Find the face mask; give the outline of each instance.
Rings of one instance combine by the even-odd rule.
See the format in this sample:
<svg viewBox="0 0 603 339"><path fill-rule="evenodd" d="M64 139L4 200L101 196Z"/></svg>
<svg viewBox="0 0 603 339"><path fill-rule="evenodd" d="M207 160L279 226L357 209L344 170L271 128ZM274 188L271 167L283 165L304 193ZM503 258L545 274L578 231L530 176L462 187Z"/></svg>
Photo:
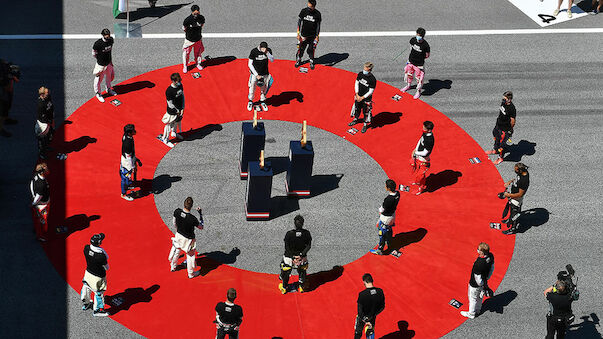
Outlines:
<svg viewBox="0 0 603 339"><path fill-rule="evenodd" d="M370 74L369 73L369 71L363 70L363 74L366 75Z"/></svg>
<svg viewBox="0 0 603 339"><path fill-rule="evenodd" d="M419 43L423 38L421 36L416 36L416 39Z"/></svg>
<svg viewBox="0 0 603 339"><path fill-rule="evenodd" d="M179 87L181 84L181 82L176 82L175 85L177 87Z"/></svg>

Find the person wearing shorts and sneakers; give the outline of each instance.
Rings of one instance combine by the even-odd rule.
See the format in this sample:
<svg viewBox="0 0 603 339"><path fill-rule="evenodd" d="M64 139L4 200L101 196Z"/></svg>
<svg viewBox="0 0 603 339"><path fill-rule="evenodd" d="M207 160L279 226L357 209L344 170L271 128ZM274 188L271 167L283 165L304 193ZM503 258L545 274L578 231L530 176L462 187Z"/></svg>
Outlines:
<svg viewBox="0 0 603 339"><path fill-rule="evenodd" d="M97 40L94 44L92 53L96 60L96 64L93 73L95 75L94 84L94 88L96 97L102 104L105 100L101 93L101 83L104 77L108 94L114 96L118 94L113 89L111 83L114 78L114 69L112 61L112 48L114 41L110 34L110 30L106 28L101 31L102 38Z"/></svg>
<svg viewBox="0 0 603 339"><path fill-rule="evenodd" d="M571 8L573 5L573 0L568 0L568 7L567 14L568 18L572 18L572 13ZM554 12L553 11L553 16L555 16L555 17L559 14L562 3L565 0L558 0L558 5Z"/></svg>
<svg viewBox="0 0 603 339"><path fill-rule="evenodd" d="M261 42L259 46L251 50L249 57L248 65L250 73L248 84L249 88L247 108L250 112L253 108L253 102L255 95L256 86L260 88L260 105L263 111L268 111L268 108L265 102L267 94L272 84L273 79L268 70L268 61L273 62L274 58L271 50L266 42Z"/></svg>
<svg viewBox="0 0 603 339"><path fill-rule="evenodd" d="M162 122L165 123L163 133L160 137L160 140L166 145L171 148L175 146L170 140L171 138L175 138L179 140L184 140L181 134L177 133L178 131L182 132L181 122L183 117L183 112L185 105L185 101L181 76L177 73L173 73L170 77L172 82L165 92L167 104L166 112L162 118Z"/></svg>
<svg viewBox="0 0 603 339"><path fill-rule="evenodd" d="M188 64L191 52L193 52L197 69L202 71L202 58L201 56L204 50L204 46L202 40L202 29L205 23L205 19L203 15L200 14L200 9L198 5L193 5L191 8L191 14L183 22L183 26L182 28L185 33L185 38L182 49L183 69L183 73L188 73Z"/></svg>
<svg viewBox="0 0 603 339"><path fill-rule="evenodd" d="M417 81L417 85L416 92L413 98L417 99L421 96L421 91L424 81L425 72L424 67L425 59L430 57L430 46L424 38L426 32L424 28L419 27L416 32L416 36L410 39L409 43L411 45L409 57L406 65L404 69L404 79L407 85L400 89L402 92L406 92L410 87L413 80L413 74Z"/></svg>
<svg viewBox="0 0 603 339"><path fill-rule="evenodd" d="M109 268L108 261L108 255L101 246L106 234L100 233L92 236L89 244L84 247L84 254L86 262L86 270L82 281L83 285L81 292L81 299L83 303L82 310L86 310L93 306L93 316L108 316L109 314L105 311L104 294L107 288L106 272ZM91 294L93 294L93 300L89 299Z"/></svg>
<svg viewBox="0 0 603 339"><path fill-rule="evenodd" d="M204 225L201 207L195 208L199 214L199 220L190 213L193 206L193 198L187 197L184 202L183 209L177 208L173 214L173 224L176 229L176 235L171 238L172 242L172 247L168 257L172 273L176 270L178 259L181 251L186 252L186 261L188 277L191 279L200 275L200 270L195 271L196 263L196 243L194 229L196 228L203 230Z"/></svg>

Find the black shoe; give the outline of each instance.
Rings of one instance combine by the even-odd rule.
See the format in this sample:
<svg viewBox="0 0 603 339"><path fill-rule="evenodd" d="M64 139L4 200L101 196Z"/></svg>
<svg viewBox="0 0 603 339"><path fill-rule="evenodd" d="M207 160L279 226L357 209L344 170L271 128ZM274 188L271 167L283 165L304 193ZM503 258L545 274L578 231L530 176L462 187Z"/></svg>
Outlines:
<svg viewBox="0 0 603 339"><path fill-rule="evenodd" d="M93 311L93 316L100 317L104 317L109 316L109 313L105 311L105 310L101 308L102 309L100 309Z"/></svg>
<svg viewBox="0 0 603 339"><path fill-rule="evenodd" d="M362 128L361 133L365 133L367 131L368 125L365 123Z"/></svg>
<svg viewBox="0 0 603 339"><path fill-rule="evenodd" d="M0 136L9 137L10 137L12 136L13 135L4 129L0 129Z"/></svg>
<svg viewBox="0 0 603 339"><path fill-rule="evenodd" d="M508 235L516 233L516 229L514 228L510 228L510 229L502 231L502 234Z"/></svg>
<svg viewBox="0 0 603 339"><path fill-rule="evenodd" d="M315 69L315 65L313 61L311 61L310 64L310 69L313 70Z"/></svg>
<svg viewBox="0 0 603 339"><path fill-rule="evenodd" d="M13 124L17 124L19 122L16 119L8 118L5 119L5 124L9 125Z"/></svg>
<svg viewBox="0 0 603 339"><path fill-rule="evenodd" d="M296 68L300 67L301 63L300 59L299 61L298 59L295 64L295 68Z"/></svg>
<svg viewBox="0 0 603 339"><path fill-rule="evenodd" d="M351 121L348 125L349 126L353 126L359 123L359 121L355 119Z"/></svg>

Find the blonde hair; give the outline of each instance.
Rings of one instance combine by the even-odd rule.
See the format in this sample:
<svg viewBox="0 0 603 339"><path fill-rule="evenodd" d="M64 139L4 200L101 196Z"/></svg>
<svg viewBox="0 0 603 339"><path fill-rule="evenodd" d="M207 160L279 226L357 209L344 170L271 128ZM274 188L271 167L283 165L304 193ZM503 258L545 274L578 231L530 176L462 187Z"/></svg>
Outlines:
<svg viewBox="0 0 603 339"><path fill-rule="evenodd" d="M48 88L47 88L43 86L39 88L38 93L40 95L44 94L47 90L48 92Z"/></svg>
<svg viewBox="0 0 603 339"><path fill-rule="evenodd" d="M485 254L488 254L490 250L490 248L488 244L484 242L481 242L478 247L478 250Z"/></svg>
<svg viewBox="0 0 603 339"><path fill-rule="evenodd" d="M41 163L36 166L35 171L37 173L42 173L47 171L48 169L46 163Z"/></svg>
<svg viewBox="0 0 603 339"><path fill-rule="evenodd" d="M364 67L369 68L369 70L372 70L374 66L375 65L371 62L365 62L364 65Z"/></svg>

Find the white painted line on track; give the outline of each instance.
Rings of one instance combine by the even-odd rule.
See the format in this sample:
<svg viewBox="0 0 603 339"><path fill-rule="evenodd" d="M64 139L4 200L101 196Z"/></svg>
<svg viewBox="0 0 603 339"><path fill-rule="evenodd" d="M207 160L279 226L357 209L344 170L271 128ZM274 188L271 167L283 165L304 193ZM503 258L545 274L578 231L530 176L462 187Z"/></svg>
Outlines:
<svg viewBox="0 0 603 339"><path fill-rule="evenodd" d="M429 36L458 36L503 35L550 34L598 34L603 33L603 28L565 28L561 29L515 29L493 30L436 30L427 32ZM84 40L97 39L100 34L36 34L32 35L0 35L0 40ZM363 31L359 32L322 32L320 37L397 37L414 36L416 31ZM296 38L296 32L258 32L256 33L205 33L202 37L211 39L216 38ZM184 33L143 33L141 38L152 39L180 39L184 38Z"/></svg>

